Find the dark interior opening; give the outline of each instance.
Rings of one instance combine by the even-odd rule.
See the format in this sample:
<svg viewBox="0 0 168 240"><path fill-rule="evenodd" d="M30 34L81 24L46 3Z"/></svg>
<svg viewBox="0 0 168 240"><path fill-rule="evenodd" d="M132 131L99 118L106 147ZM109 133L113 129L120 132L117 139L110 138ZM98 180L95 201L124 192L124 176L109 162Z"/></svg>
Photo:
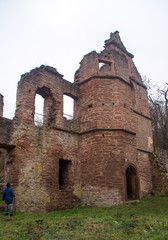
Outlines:
<svg viewBox="0 0 168 240"><path fill-rule="evenodd" d="M60 159L59 162L59 189L63 189L67 188L71 186L71 168L72 162L69 160L64 160Z"/></svg>
<svg viewBox="0 0 168 240"><path fill-rule="evenodd" d="M90 104L89 103L88 108L92 108L92 104Z"/></svg>
<svg viewBox="0 0 168 240"><path fill-rule="evenodd" d="M138 199L137 192L138 188L137 190L137 185L136 180L137 182L136 178L137 180L136 172L135 168L133 166L129 166L126 171L126 175L127 191L127 200L134 200Z"/></svg>
<svg viewBox="0 0 168 240"><path fill-rule="evenodd" d="M131 93L132 100L133 104L134 105L136 101L135 90L133 83L130 81Z"/></svg>

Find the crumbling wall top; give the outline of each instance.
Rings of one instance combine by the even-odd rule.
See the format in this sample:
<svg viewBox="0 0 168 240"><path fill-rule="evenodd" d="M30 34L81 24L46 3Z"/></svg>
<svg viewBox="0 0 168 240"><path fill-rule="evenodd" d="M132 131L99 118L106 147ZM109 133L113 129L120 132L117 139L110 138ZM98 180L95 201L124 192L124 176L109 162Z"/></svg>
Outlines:
<svg viewBox="0 0 168 240"><path fill-rule="evenodd" d="M63 75L58 72L56 68L49 66L41 65L41 66L31 70L31 71L21 75L21 79L25 79L25 78L33 73L36 74L34 73L39 73L45 70L46 71L55 75L56 76L61 77L59 78L63 78Z"/></svg>
<svg viewBox="0 0 168 240"><path fill-rule="evenodd" d="M63 77L55 68L48 66L43 65L38 68L33 69L28 73L22 75L21 79L18 84L17 95L16 108L14 120L21 121L27 124L34 124L38 123L39 115L42 119L42 125L49 127L57 127L67 129L70 124L65 126L64 122L64 95L71 97L76 102L79 98L79 89L78 85L67 81ZM36 98L38 94L42 97L43 111L39 112L36 111ZM78 118L77 117L74 110L74 119ZM77 126L75 124L74 128Z"/></svg>
<svg viewBox="0 0 168 240"><path fill-rule="evenodd" d="M135 56L133 55L127 51L125 47L120 38L119 33L120 32L116 31L115 32L110 34L110 39L106 40L105 41L105 47L104 45L105 49L108 45L112 44L115 45L119 48L125 53L132 58Z"/></svg>
<svg viewBox="0 0 168 240"><path fill-rule="evenodd" d="M132 59L134 56L126 50L126 49L120 38L119 33L118 31L115 32L110 34L110 38L107 40L105 40L105 44L104 48L106 48L98 54L95 50L84 56L84 57L80 63L80 68L76 71L74 81L76 83L82 84L91 79L97 77L102 77L106 78L113 77L121 78L128 83L130 83L130 77L135 79L135 81L141 84L142 84L142 79L135 66Z"/></svg>

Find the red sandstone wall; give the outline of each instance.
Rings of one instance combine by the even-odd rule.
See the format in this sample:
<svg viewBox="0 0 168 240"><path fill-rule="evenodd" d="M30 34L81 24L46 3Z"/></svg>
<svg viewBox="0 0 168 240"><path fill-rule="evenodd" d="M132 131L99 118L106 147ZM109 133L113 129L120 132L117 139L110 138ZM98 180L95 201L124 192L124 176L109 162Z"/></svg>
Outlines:
<svg viewBox="0 0 168 240"><path fill-rule="evenodd" d="M116 129L124 129L130 131L135 132L135 120L133 112L132 103L130 96L131 92L129 86L118 79L109 79L107 78L103 79L99 78L95 78L86 83L81 85L80 88L81 96L80 100L81 110L81 131L84 131L95 128L101 128L105 129L109 128Z"/></svg>
<svg viewBox="0 0 168 240"><path fill-rule="evenodd" d="M137 116L135 116L137 120L137 148L148 152L152 152L153 150L153 144L152 133L151 124L151 120L147 119L142 116L135 114Z"/></svg>
<svg viewBox="0 0 168 240"><path fill-rule="evenodd" d="M124 155L124 148L123 143L124 133L120 132L100 131L93 133L85 134L81 137L81 141L80 145L81 149L81 169L82 191L82 195L81 197L83 202L88 204L95 205L109 205L116 204L120 203L124 201L124 175L122 171L125 162Z"/></svg>
<svg viewBox="0 0 168 240"><path fill-rule="evenodd" d="M79 200L75 193L78 189L78 186L80 182L80 163L78 150L79 126L79 121L76 119L69 121L63 117L63 94L66 94L75 98L77 102L79 93L77 86L62 79L62 76L54 70L43 66L40 68L34 70L27 74L23 75L21 80L18 85L18 90L16 111L14 123L14 130L11 139L12 144L17 146L14 150L9 153L13 155L13 160L6 167L6 179L10 180L14 185L14 189L16 192L16 199L17 209L23 211L46 211L56 209L69 208L79 204ZM44 126L40 127L35 126L34 122L35 102L35 94L37 93L44 97L45 101L44 106L45 115L44 120ZM68 185L65 189L59 189L59 159L71 161L70 177ZM9 172L12 172L9 179Z"/></svg>
<svg viewBox="0 0 168 240"><path fill-rule="evenodd" d="M98 62L102 59L106 59L107 63L103 70L97 68L97 74L93 77L89 67L89 58L86 54L78 71L78 77L74 80L80 83L80 97L81 119L81 131L86 133L81 138L80 146L81 152L81 173L83 196L82 200L88 204L99 205L117 204L125 201L125 166L132 164L136 167L140 185L140 191L139 195L143 196L150 192L152 187L151 180L150 163L148 153L153 150L152 139L152 134L149 110L145 87L143 86L141 78L132 61L132 57L128 52L113 45L109 39L109 44L105 44L105 49L100 55L92 54L92 58L96 57ZM110 61L111 73L104 70L109 68ZM95 69L97 66L95 60L91 64L95 63ZM86 72L82 76L84 68ZM105 167L107 163L107 173ZM87 62L87 68L84 66Z"/></svg>
<svg viewBox="0 0 168 240"><path fill-rule="evenodd" d="M23 121L26 123L34 124L35 104L35 97L36 93L40 94L45 100L44 105L44 110L45 116L44 121L44 125L62 127L63 123L63 95L64 93L68 94L78 100L79 91L78 87L67 81L63 79L61 75L55 69L51 71L47 69L50 67L42 66L40 68L32 70L30 73L23 75L18 85L17 97L15 117L16 120Z"/></svg>
<svg viewBox="0 0 168 240"><path fill-rule="evenodd" d="M137 83L132 81L134 87L135 97L135 101L134 110L143 115L149 118L150 118L150 113L148 101L147 97L147 93L145 88L142 84L142 86L138 84Z"/></svg>
<svg viewBox="0 0 168 240"><path fill-rule="evenodd" d="M80 181L80 165L78 153L78 136L64 132L50 129L46 129L42 127L23 125L16 128L12 139L17 143L17 147L13 152L14 157L11 162L6 167L6 172L10 171L10 167L14 168L9 180L14 184L14 189L16 193L16 199L17 209L21 211L38 211L38 212L64 208L69 208L79 204L79 200L73 193L76 186ZM68 187L62 190L59 189L59 159L70 160L72 161L71 172L71 178Z"/></svg>

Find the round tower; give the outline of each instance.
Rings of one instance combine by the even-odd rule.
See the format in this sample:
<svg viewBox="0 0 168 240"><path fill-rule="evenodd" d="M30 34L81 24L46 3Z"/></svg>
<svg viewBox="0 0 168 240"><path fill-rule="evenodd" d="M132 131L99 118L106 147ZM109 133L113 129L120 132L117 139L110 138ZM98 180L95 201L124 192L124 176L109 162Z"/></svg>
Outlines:
<svg viewBox="0 0 168 240"><path fill-rule="evenodd" d="M75 82L80 86L80 106L81 128L80 148L81 156L81 166L82 198L83 202L92 205L107 205L118 204L128 200L138 199L151 189L151 181L149 160L148 155L152 148L151 140L152 136L150 116L146 92L146 88L143 84L141 78L132 61L133 55L127 51L120 39L118 31L110 34L110 39L105 41L105 49L100 53L92 52L84 56L75 75ZM138 126L141 122L141 128Z"/></svg>

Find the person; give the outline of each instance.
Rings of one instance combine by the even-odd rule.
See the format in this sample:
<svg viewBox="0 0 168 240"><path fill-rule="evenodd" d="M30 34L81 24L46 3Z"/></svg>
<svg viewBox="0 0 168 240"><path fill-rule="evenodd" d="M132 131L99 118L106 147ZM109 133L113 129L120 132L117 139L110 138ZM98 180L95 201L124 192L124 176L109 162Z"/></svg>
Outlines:
<svg viewBox="0 0 168 240"><path fill-rule="evenodd" d="M5 215L8 215L8 207L10 207L10 216L14 215L13 214L13 199L15 196L13 191L11 187L10 189L10 183L6 183L8 184L6 186L8 187L4 190L3 195L3 196L2 200L5 201Z"/></svg>

